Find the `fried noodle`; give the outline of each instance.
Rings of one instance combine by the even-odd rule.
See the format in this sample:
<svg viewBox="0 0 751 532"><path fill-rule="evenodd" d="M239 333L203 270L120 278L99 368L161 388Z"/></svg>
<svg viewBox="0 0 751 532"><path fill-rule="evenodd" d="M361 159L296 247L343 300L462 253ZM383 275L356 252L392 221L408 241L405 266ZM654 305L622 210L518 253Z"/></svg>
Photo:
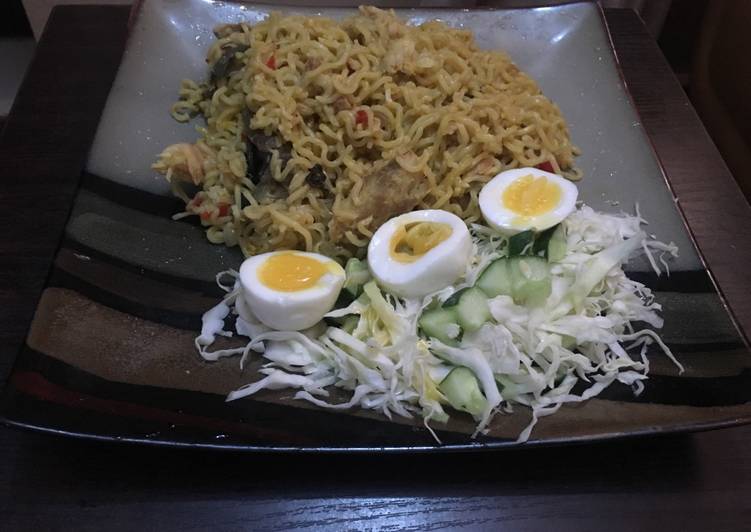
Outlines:
<svg viewBox="0 0 751 532"><path fill-rule="evenodd" d="M472 223L481 218L477 200L480 188L501 170L546 164L573 181L582 176L573 163L578 150L570 141L567 125L556 105L543 95L536 82L514 65L504 52L479 50L470 31L452 28L435 20L411 27L391 12L362 6L358 14L345 20L273 14L259 24L220 25L207 57L213 75L204 83L184 80L171 116L183 123L200 114L206 121L196 144L174 144L163 151L153 168L165 175L186 203L185 214L199 215L211 242L239 245L246 256L279 249L303 249L337 257L362 254L374 230L391 216L417 208L445 209Z"/></svg>

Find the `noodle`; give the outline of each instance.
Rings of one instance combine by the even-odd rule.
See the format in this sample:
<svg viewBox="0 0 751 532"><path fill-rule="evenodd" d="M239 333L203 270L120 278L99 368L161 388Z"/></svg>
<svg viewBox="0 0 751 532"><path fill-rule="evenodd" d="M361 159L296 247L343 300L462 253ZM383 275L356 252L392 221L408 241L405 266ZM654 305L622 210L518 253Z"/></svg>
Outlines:
<svg viewBox="0 0 751 532"><path fill-rule="evenodd" d="M199 215L211 241L240 246L245 256L282 248L304 249L339 257L361 254L374 230L387 218L415 208L442 208L470 222L480 219L477 195L482 185L503 169L547 164L570 180L581 178L573 162L579 150L571 144L567 126L557 106L544 96L535 82L513 64L504 52L478 50L471 33L433 21L410 27L390 12L363 6L357 15L341 22L319 17L285 16L275 13L257 25L241 24L219 26L207 58L213 74L207 83L184 80L171 116L182 122L201 114L207 122L195 144L174 144L164 150L154 168L172 181L188 181L186 212Z"/></svg>

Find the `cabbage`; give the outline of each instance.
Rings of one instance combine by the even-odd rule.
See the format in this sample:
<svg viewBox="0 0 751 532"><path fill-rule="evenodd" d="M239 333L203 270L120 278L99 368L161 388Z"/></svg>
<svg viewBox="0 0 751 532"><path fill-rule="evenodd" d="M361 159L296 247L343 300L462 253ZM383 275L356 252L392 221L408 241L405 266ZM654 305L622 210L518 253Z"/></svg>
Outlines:
<svg viewBox="0 0 751 532"><path fill-rule="evenodd" d="M246 385L228 394L226 401L232 401L255 393L263 389L275 390L289 388L302 388L307 393L327 396L328 392L323 387L334 383L334 379L323 379L315 380L309 377L301 375L287 373L281 370L275 369L262 369L259 371L267 376L254 383Z"/></svg>
<svg viewBox="0 0 751 532"><path fill-rule="evenodd" d="M382 290L373 280L364 285L362 294L348 306L328 312L327 318L348 318L357 325L347 328L320 325L305 331L272 331L258 322L243 297L235 272L225 272L235 283L221 283L222 274L216 278L228 295L204 315L201 333L195 340L197 351L207 360L241 354L241 366L257 352L266 360L259 379L229 394L228 402L268 389L297 388L296 398L324 408L345 409L356 407L409 418L419 415L437 441L430 422L445 422L449 417L452 402L472 397L472 411L477 422L475 435L486 432L497 412L511 413L517 405L531 410L531 421L517 439L526 442L539 419L555 413L563 404L585 401L616 382L632 387L636 395L643 390L650 364L646 354L651 345L660 349L683 371L682 367L654 330L662 327L661 308L647 287L628 278L621 267L634 255L643 252L658 275L668 264L664 258L677 255L677 247L650 239L641 227L644 222L637 210L637 216L598 213L583 205L565 219L566 256L551 265L551 294L542 306L531 308L516 304L510 296L498 296L487 301L492 319L473 332L464 334L455 347L421 336L417 323L424 308L442 303L458 290L472 285L491 261L506 255L509 239L482 225L472 225L473 253L463 279L419 300L401 299ZM236 334L250 338L244 347L209 351L217 336L231 336ZM441 392L441 384L455 367L467 368L451 384L451 398ZM348 400L332 404L327 387L333 386L350 393ZM225 330L224 322L231 314L236 318L234 331ZM587 384L582 394L571 393L578 381ZM635 330L634 322L646 323L650 328ZM456 389L464 381L470 389Z"/></svg>
<svg viewBox="0 0 751 532"><path fill-rule="evenodd" d="M444 344L435 338L432 342L432 348L435 353L454 366L463 366L470 369L478 380L486 401L485 408L479 418L475 433L476 434L484 430L490 420L493 409L501 404L502 398L495 381L494 375L489 362L480 349L474 346L455 348Z"/></svg>
<svg viewBox="0 0 751 532"><path fill-rule="evenodd" d="M626 240L614 244L592 256L588 261L580 265L580 269L573 284L567 293L576 309L580 309L583 302L591 293L597 284L601 282L612 269L627 260L630 255L641 246L645 239L645 235L642 231Z"/></svg>

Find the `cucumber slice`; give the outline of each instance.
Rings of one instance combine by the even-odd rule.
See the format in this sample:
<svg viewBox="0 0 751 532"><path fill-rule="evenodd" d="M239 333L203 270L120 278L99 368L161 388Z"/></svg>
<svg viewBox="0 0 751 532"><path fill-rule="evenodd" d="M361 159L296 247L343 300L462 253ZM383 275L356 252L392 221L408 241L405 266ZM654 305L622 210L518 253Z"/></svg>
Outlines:
<svg viewBox="0 0 751 532"><path fill-rule="evenodd" d="M551 293L551 279L547 262L539 257L528 256L524 257L517 257L509 260L508 268L512 283L512 297L516 303L529 306L538 306L544 303Z"/></svg>
<svg viewBox="0 0 751 532"><path fill-rule="evenodd" d="M482 325L490 320L491 316L487 301L487 297L481 289L473 287L463 292L456 307L458 322L464 331L471 332L479 329Z"/></svg>
<svg viewBox="0 0 751 532"><path fill-rule="evenodd" d="M360 315L348 314L348 315L334 318L330 317L325 317L324 321L327 325L340 328L346 332L351 334L359 323Z"/></svg>
<svg viewBox="0 0 751 532"><path fill-rule="evenodd" d="M487 404L487 400L480 390L478 382L473 372L469 369L462 366L454 368L448 375L439 385L438 387L453 408L462 411L469 413L475 418L479 418L482 416Z"/></svg>
<svg viewBox="0 0 751 532"><path fill-rule="evenodd" d="M563 224L558 224L538 234L533 246L532 255L542 255L546 257L549 262L558 262L564 258L566 251L566 238Z"/></svg>
<svg viewBox="0 0 751 532"><path fill-rule="evenodd" d="M461 296L465 291L469 289L469 287L466 287L459 290L454 293L443 303L442 307L451 307L457 305L459 301Z"/></svg>
<svg viewBox="0 0 751 532"><path fill-rule="evenodd" d="M558 228L559 224L544 230L537 234L533 247L532 252L533 255L540 255L545 256L547 255L548 245L551 237L554 232Z"/></svg>
<svg viewBox="0 0 751 532"><path fill-rule="evenodd" d="M573 351L577 346L576 338L568 335L561 335L561 344L563 348Z"/></svg>
<svg viewBox="0 0 751 532"><path fill-rule="evenodd" d="M369 281L371 280L371 274L366 263L356 258L350 258L345 265L345 282L343 286L343 290L349 292L352 298L353 299L357 298L362 291L362 287Z"/></svg>
<svg viewBox="0 0 751 532"><path fill-rule="evenodd" d="M529 252L532 248L531 244L533 243L535 235L534 231L530 230L524 231L514 235L509 238L508 247L508 257L512 257L522 255L525 251Z"/></svg>
<svg viewBox="0 0 751 532"><path fill-rule="evenodd" d="M418 321L420 327L425 334L429 337L435 338L448 345L454 346L457 345L456 339L459 334L453 334L456 332L461 333L458 323L458 319L456 307L445 307L424 311Z"/></svg>
<svg viewBox="0 0 751 532"><path fill-rule="evenodd" d="M511 295L512 291L512 284L511 277L508 270L508 259L504 258L500 258L493 262L485 269L476 282L476 286L482 290L488 297L494 297L500 295Z"/></svg>
<svg viewBox="0 0 751 532"><path fill-rule="evenodd" d="M558 262L564 258L567 250L565 230L562 224L559 224L555 229L550 238L547 247L547 257L549 262Z"/></svg>
<svg viewBox="0 0 751 532"><path fill-rule="evenodd" d="M340 328L349 334L351 334L356 328L360 320L360 316L352 314L344 317Z"/></svg>

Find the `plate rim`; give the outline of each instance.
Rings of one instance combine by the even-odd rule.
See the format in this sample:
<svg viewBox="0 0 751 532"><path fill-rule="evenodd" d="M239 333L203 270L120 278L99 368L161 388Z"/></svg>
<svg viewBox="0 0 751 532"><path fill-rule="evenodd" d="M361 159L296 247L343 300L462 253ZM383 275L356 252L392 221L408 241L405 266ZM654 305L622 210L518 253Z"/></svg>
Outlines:
<svg viewBox="0 0 751 532"><path fill-rule="evenodd" d="M534 440L522 445L510 440L477 444L438 446L372 447L337 448L333 447L281 447L248 445L244 444L230 445L199 443L189 443L167 440L125 437L98 434L93 432L71 431L12 419L4 407L0 415L0 422L8 426L39 432L55 434L90 440L145 444L158 446L260 452L368 453L373 452L399 453L406 452L458 452L537 447L604 441L618 438L641 437L650 435L682 433L715 429L751 423L751 413L731 420L711 421L673 426L646 427L626 432L616 432L585 436L551 438L543 440ZM697 252L704 270L709 274L714 287L740 336L748 349L749 342L738 322L704 256L689 225L680 202L678 208L681 219ZM624 74L603 9L599 4L595 4L621 81L629 100L629 104L636 114L642 118ZM644 130L653 157L673 198L678 198L651 136ZM139 8L142 2L138 1L129 12L129 26L134 20L133 11ZM561 4L591 4L595 2L566 1ZM8 391L10 378L4 385L3 396ZM461 8L442 7L449 11ZM499 8L486 8L496 12ZM15 367L9 374L15 373Z"/></svg>

